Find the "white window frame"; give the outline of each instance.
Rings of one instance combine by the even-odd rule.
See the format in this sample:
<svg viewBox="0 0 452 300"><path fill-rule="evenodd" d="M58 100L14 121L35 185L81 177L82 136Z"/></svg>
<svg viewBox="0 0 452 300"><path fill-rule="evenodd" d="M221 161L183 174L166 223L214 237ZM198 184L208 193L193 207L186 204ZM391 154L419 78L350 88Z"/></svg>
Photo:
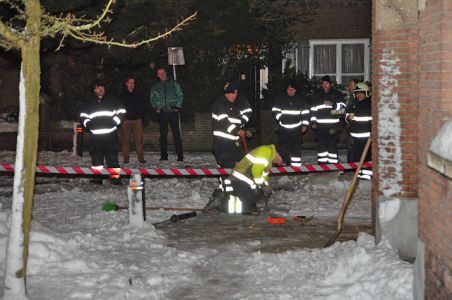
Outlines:
<svg viewBox="0 0 452 300"><path fill-rule="evenodd" d="M364 77L364 81L370 81L370 39L326 39L318 40L309 40L310 51L309 52L309 77L313 79L314 75L318 76L322 76L326 75L335 76L338 84L342 84L342 75L343 77L342 69L342 44L364 44ZM332 74L314 74L314 45L336 45L336 73ZM359 76L363 75L362 73L346 73L347 76Z"/></svg>

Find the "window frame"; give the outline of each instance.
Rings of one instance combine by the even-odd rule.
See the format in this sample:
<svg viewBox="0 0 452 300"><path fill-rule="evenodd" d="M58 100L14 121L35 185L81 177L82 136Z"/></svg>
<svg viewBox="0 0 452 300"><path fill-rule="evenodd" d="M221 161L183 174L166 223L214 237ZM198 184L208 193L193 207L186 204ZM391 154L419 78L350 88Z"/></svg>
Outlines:
<svg viewBox="0 0 452 300"><path fill-rule="evenodd" d="M312 78L315 76L322 76L326 75L335 76L337 84L344 84L342 81L342 76L344 76L342 69L342 44L364 44L364 73L346 73L345 76L359 76L364 75L364 81L370 81L370 39L366 38L364 39L317 39L309 40L309 45L310 49L309 54L309 77ZM314 74L314 45L336 45L336 74Z"/></svg>

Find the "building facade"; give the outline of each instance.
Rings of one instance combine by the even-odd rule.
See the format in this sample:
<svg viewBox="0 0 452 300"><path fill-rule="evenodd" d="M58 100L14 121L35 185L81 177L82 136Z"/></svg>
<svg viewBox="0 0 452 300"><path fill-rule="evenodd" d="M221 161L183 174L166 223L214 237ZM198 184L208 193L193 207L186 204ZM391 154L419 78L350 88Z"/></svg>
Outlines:
<svg viewBox="0 0 452 300"><path fill-rule="evenodd" d="M452 2L445 0L396 1L374 0L372 12L372 49L373 117L373 157L374 173L372 195L374 207L374 219L377 237L386 236L402 256L415 258L415 299L452 299L452 156L452 132L446 128L452 128L452 22Z"/></svg>

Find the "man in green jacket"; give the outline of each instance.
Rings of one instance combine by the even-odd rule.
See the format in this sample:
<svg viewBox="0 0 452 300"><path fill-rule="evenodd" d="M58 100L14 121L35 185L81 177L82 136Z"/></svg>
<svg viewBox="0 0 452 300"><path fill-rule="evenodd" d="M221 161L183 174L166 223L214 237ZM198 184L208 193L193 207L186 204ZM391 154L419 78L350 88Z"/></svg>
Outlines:
<svg viewBox="0 0 452 300"><path fill-rule="evenodd" d="M264 145L254 149L250 152L239 162L235 166L231 175L224 182L226 195L220 205L220 210L230 213L249 213L257 210L256 204L260 197L264 187L268 185L268 175L273 163L277 165L281 165L283 161L280 155L276 150L275 145Z"/></svg>
<svg viewBox="0 0 452 300"><path fill-rule="evenodd" d="M168 124L171 126L178 161L183 161L183 152L180 128L180 111L183 101L183 95L181 87L178 83L167 76L167 72L164 67L157 69L157 76L160 80L151 88L150 103L157 115L160 129L160 142L161 156L160 160L168 160L167 144Z"/></svg>

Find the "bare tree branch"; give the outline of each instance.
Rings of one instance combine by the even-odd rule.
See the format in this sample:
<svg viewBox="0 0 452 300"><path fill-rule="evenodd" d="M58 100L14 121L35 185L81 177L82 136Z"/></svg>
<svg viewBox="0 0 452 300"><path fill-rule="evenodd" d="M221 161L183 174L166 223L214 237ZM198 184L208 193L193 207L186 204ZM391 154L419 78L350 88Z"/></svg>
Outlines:
<svg viewBox="0 0 452 300"><path fill-rule="evenodd" d="M84 31L89 30L99 25L104 19L108 14L110 11L110 7L117 1L115 0L109 0L109 1L102 12L98 19L91 23L77 26L74 26L69 24L68 27L70 30L75 31Z"/></svg>
<svg viewBox="0 0 452 300"><path fill-rule="evenodd" d="M66 28L62 35L66 36L68 35L76 39L85 42L89 42L97 44L105 45L110 46L116 46L128 48L135 48L140 46L149 44L157 40L168 37L175 32L179 31L182 27L187 25L188 23L196 18L197 12L195 13L179 22L177 25L161 34L159 34L151 38L143 40L137 42L129 43L125 41L119 42L112 39L108 40L104 33L89 33L73 30L72 31L70 27Z"/></svg>
<svg viewBox="0 0 452 300"><path fill-rule="evenodd" d="M0 20L0 35L3 36L6 41L10 44L14 46L14 48L21 48L24 42L22 38L15 32L6 24ZM1 46L3 47L3 42Z"/></svg>

